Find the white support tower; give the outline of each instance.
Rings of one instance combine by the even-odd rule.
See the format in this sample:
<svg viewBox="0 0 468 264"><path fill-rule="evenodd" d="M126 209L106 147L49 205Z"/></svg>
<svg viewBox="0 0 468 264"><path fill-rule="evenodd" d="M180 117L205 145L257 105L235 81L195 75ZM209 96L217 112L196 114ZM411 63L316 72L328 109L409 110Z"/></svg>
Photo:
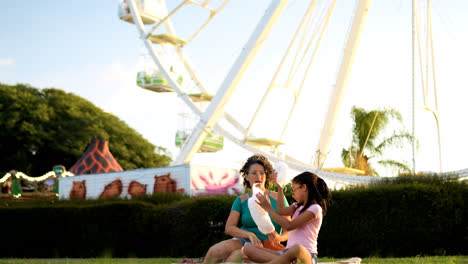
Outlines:
<svg viewBox="0 0 468 264"><path fill-rule="evenodd" d="M344 53L331 98L329 103L327 115L323 126L313 164L314 167L320 169L323 165L329 151L329 148L334 131L336 123L347 86L351 70L363 30L368 14L371 2L371 0L359 0L354 16L350 32L345 46Z"/></svg>
<svg viewBox="0 0 468 264"><path fill-rule="evenodd" d="M416 133L415 129L416 123L416 108L417 104L416 87L416 67L419 63L420 86L421 84L423 102L422 109L426 110L432 113L436 122L438 140L439 164L439 169L441 174L443 172L442 163L442 156L441 137L437 91L435 66L434 45L432 30L432 25L431 0L426 0L426 17L420 22L420 16L418 16L424 12L419 12L418 3L414 0L413 0L412 5L412 45L413 61L412 59L413 83L413 155L413 174L416 170L415 154L416 150ZM431 105L429 91L432 86L433 92L433 105ZM425 28L425 43L421 40L422 36L421 32L422 28ZM416 60L417 56L420 59L418 64ZM425 49L425 55L423 55L423 49ZM432 80L429 79L430 75L432 75ZM428 71L430 67L432 71Z"/></svg>

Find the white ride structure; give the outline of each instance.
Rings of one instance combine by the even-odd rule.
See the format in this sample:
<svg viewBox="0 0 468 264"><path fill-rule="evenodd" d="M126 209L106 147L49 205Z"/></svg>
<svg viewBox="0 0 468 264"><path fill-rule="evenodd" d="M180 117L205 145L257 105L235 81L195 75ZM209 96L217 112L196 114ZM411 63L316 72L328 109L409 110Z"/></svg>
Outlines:
<svg viewBox="0 0 468 264"><path fill-rule="evenodd" d="M189 131L179 131L175 142L182 148L173 165L189 164L196 152L204 151L209 140L218 139L217 146L208 151L216 151L222 149L221 136L253 153L261 153L274 162L284 161L292 170L303 171L308 170L316 173L330 181L345 184L367 184L376 177L349 175L321 170L328 152L356 52L372 0L358 0L349 32L347 37L343 54L320 137L314 161L308 164L281 152L280 146L284 144L283 140L310 69L335 6L336 0L321 1L321 6L317 9L317 0L311 0L277 69L249 124L245 126L226 111L225 106L235 92L240 81L280 16L287 8L289 0L272 0L215 94L209 94L183 49L220 13L230 0L221 0L216 8L210 7L214 0L182 0L169 11L164 0L125 0L119 6L119 17L123 20L135 24L142 40L157 68L153 73L139 72L137 76L137 85L155 92L175 92L183 102L198 118L197 124ZM289 114L279 138L257 138L252 135L251 130L271 90L277 87L284 88L292 93L294 100L290 108L283 109ZM190 7L205 10L209 13L208 18L199 27L195 27L187 39L179 38L170 19L175 15ZM174 60L179 64L184 77L173 70ZM235 131L225 128L220 120L230 125ZM210 103L206 109L200 106L200 101ZM281 81L279 76L287 74L286 81ZM292 59L293 63L288 65L284 62ZM437 105L434 114L437 119Z"/></svg>

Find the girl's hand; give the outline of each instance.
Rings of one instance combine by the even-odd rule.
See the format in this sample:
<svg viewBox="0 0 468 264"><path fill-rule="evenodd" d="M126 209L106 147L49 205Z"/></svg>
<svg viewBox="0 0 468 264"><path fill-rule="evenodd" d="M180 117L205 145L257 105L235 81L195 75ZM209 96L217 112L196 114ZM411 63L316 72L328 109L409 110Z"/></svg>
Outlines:
<svg viewBox="0 0 468 264"><path fill-rule="evenodd" d="M248 238L253 244L258 246L263 247L263 244L262 243L257 237L254 233L250 233Z"/></svg>
<svg viewBox="0 0 468 264"><path fill-rule="evenodd" d="M275 185L279 186L277 176L278 176L278 172L274 171L272 177L272 183L277 184Z"/></svg>
<svg viewBox="0 0 468 264"><path fill-rule="evenodd" d="M270 201L268 197L260 193L259 192L256 196L257 200L256 203L260 205L265 211L268 211L268 209L272 208L271 205Z"/></svg>

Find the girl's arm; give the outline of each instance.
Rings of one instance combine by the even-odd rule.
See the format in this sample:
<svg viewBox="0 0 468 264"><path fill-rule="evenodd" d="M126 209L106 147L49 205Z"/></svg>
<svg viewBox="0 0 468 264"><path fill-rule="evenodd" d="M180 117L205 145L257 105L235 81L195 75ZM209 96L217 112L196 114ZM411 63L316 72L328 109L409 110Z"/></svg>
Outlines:
<svg viewBox="0 0 468 264"><path fill-rule="evenodd" d="M283 189L281 185L277 184L278 188L277 208L279 214L283 216L291 216L294 212L296 208L297 207L293 204L287 207L285 207L284 202L284 196Z"/></svg>
<svg viewBox="0 0 468 264"><path fill-rule="evenodd" d="M239 223L240 215L240 213L234 210L231 210L230 214L226 222L225 229L225 233L234 237L242 238L246 238L250 240L253 244L258 245L262 245L262 243L257 237L254 233L244 230L243 230L236 225Z"/></svg>
<svg viewBox="0 0 468 264"><path fill-rule="evenodd" d="M278 183L277 178L277 172L274 172L272 180L273 183L277 185L278 189L277 198L276 196L277 204L277 210L280 215L285 216L291 216L294 212L296 207L293 205L291 205L287 207L285 207L284 202L284 192L282 186Z"/></svg>
<svg viewBox="0 0 468 264"><path fill-rule="evenodd" d="M268 198L261 194L257 194L258 201L257 203L264 209L268 212L273 219L285 229L289 231L301 227L305 225L316 217L315 214L309 211L306 211L299 215L298 217L291 221L284 218L273 209Z"/></svg>

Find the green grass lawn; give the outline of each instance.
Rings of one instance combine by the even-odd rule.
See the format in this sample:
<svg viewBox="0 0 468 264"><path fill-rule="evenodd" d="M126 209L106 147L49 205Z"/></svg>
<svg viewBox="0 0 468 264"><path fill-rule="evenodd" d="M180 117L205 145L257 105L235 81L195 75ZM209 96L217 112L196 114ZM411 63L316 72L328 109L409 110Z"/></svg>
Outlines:
<svg viewBox="0 0 468 264"><path fill-rule="evenodd" d="M54 264L63 263L76 264L80 263L85 264L129 264L133 263L140 264L148 264L179 263L183 258L146 258L148 259L136 258L117 259L109 258L96 258L94 259L0 259L0 264ZM468 256L432 256L430 257L422 257L400 258L363 258L361 264L468 264ZM341 259L323 258L319 258L319 262L333 262Z"/></svg>

